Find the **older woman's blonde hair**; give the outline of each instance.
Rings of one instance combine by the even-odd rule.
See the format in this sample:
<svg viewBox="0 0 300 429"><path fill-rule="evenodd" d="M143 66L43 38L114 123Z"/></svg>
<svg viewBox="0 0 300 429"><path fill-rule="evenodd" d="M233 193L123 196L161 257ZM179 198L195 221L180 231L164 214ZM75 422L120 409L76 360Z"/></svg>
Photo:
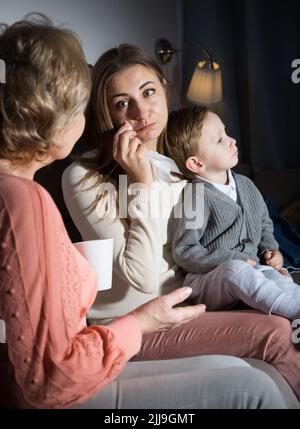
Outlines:
<svg viewBox="0 0 300 429"><path fill-rule="evenodd" d="M0 36L0 58L5 61L6 71L6 83L0 84L0 158L8 160L14 163L25 163L32 160L43 160L47 155L55 133L63 128L75 119L77 115L83 112L87 104L90 93L90 73L79 42L75 35L69 30L53 27L50 21L44 19L43 22L33 22L29 20L20 21L5 29Z"/></svg>

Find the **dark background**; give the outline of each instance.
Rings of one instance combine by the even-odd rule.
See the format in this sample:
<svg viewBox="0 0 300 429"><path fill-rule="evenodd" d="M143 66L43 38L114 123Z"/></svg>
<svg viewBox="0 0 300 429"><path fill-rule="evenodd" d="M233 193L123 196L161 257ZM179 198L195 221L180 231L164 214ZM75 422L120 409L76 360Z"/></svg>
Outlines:
<svg viewBox="0 0 300 429"><path fill-rule="evenodd" d="M292 0L281 1L273 0L184 0L182 4L183 28L183 44L198 40L212 53L214 60L221 65L223 84L223 100L212 108L224 121L229 135L237 139L240 151L240 161L250 164L254 173L270 169L293 168L300 168L300 84L294 84L291 79L292 69L291 65L293 60L300 57L300 1ZM184 50L182 57L183 70L182 101L185 105L184 95L195 65L199 59L199 48L193 45Z"/></svg>

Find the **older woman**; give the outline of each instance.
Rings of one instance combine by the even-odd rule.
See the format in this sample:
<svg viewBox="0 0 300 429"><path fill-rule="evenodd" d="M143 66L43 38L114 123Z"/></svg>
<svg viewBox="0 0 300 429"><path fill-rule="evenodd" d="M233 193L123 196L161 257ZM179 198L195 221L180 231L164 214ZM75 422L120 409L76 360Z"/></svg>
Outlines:
<svg viewBox="0 0 300 429"><path fill-rule="evenodd" d="M64 198L72 217L84 240L114 237L114 268L113 287L98 296L89 314L91 322L104 323L127 312L151 299L167 293L181 286L183 281L183 275L172 259L168 230L168 218L184 186L186 181L170 182L168 173L174 168L171 160L161 154L161 137L167 122L169 88L168 83L156 63L137 47L124 44L103 54L94 66L92 94L87 113L86 139L95 149L84 156L80 163L74 163L64 172L63 181ZM141 352L133 359L140 360L175 358L208 354L222 354L263 359L275 366L286 379L300 399L300 372L299 353L295 350L291 340L292 335L290 322L279 317L250 312L228 312L208 313L182 326L169 331L144 336Z"/></svg>

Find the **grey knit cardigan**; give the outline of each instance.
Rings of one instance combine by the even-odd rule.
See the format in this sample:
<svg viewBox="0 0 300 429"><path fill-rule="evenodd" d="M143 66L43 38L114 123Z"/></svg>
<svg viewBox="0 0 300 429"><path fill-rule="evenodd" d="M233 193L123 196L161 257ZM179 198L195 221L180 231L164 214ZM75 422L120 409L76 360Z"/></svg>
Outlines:
<svg viewBox="0 0 300 429"><path fill-rule="evenodd" d="M188 183L184 189L179 203L183 208L181 218L174 215L174 210L170 219L169 230L171 236L173 256L175 261L185 272L200 273L204 274L212 270L220 264L228 260L234 259L246 261L249 257L257 262L265 250L278 250L278 245L273 235L273 224L269 216L268 210L262 196L251 180L244 176L233 173L236 184L238 197L236 202L210 184L198 178L195 183ZM187 204L194 208L199 206L202 212L200 216L190 217L191 210L186 210Z"/></svg>

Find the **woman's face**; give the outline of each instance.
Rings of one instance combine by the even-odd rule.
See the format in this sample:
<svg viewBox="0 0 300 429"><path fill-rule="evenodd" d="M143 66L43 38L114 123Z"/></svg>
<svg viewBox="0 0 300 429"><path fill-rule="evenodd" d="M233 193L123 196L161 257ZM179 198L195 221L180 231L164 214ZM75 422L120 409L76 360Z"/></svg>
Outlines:
<svg viewBox="0 0 300 429"><path fill-rule="evenodd" d="M165 90L153 70L142 65L137 64L129 67L113 75L109 81L107 87L107 102L112 121L117 128L123 125L125 121L129 122L134 130L137 132L137 136L142 142L147 143L156 141L166 125L168 117L168 110Z"/></svg>

